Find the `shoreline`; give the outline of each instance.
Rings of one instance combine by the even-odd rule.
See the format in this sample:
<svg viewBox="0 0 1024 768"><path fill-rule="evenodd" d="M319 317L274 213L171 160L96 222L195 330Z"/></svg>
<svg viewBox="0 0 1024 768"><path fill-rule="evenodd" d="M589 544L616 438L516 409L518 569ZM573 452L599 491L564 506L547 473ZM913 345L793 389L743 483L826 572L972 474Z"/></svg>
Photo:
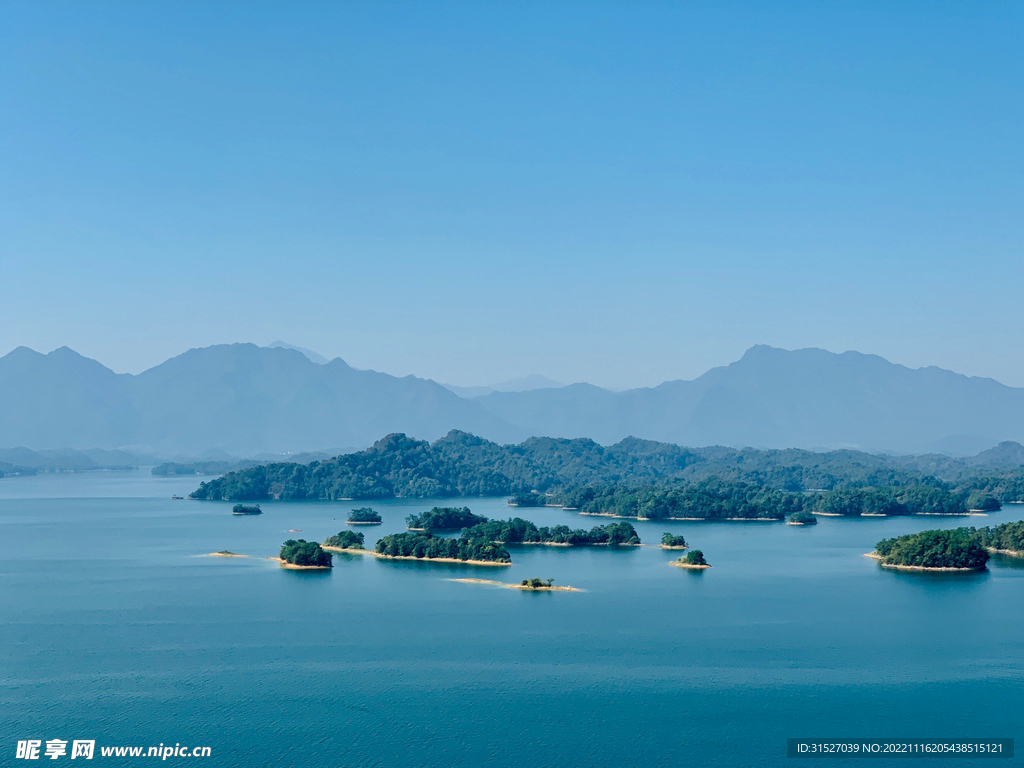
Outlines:
<svg viewBox="0 0 1024 768"><path fill-rule="evenodd" d="M610 513L577 512L581 516L595 516L628 520L635 520L643 522L652 521L656 522L661 521L725 522L731 522L735 521L744 522L780 522L781 519L763 517L755 518L725 517L664 517L654 518L629 516Z"/></svg>
<svg viewBox="0 0 1024 768"><path fill-rule="evenodd" d="M1014 557L1024 557L1024 550L1009 550L986 547L985 549L991 554L997 554Z"/></svg>
<svg viewBox="0 0 1024 768"><path fill-rule="evenodd" d="M659 544L658 547L664 550L685 550L689 548L688 545L679 546L671 545Z"/></svg>
<svg viewBox="0 0 1024 768"><path fill-rule="evenodd" d="M322 548L328 551L346 554L368 555L377 559L412 561L430 563L447 563L478 566L504 567L511 566L512 562L502 562L471 560L462 560L454 558L421 558L410 556L395 556L382 554L371 550L333 547L320 545Z"/></svg>
<svg viewBox="0 0 1024 768"><path fill-rule="evenodd" d="M882 557L874 552L866 553L862 556L879 561L879 565L883 568L894 570L900 570L918 572L937 572L958 573L981 572L987 570L987 567L976 568L962 567L933 567L893 564L882 562Z"/></svg>
<svg viewBox="0 0 1024 768"><path fill-rule="evenodd" d="M703 570L711 568L711 565L707 564L696 564L674 561L670 561L668 565L689 570Z"/></svg>
<svg viewBox="0 0 1024 768"><path fill-rule="evenodd" d="M491 580L467 578L456 578L449 581L464 583L470 583L489 584L506 588L529 592L582 592L583 590L575 587L558 585L539 587L531 587L520 584L509 583Z"/></svg>
<svg viewBox="0 0 1024 768"><path fill-rule="evenodd" d="M269 557L268 559L278 562L283 568L293 570L308 570L327 571L332 570L332 566L309 566L292 564L285 561L279 557Z"/></svg>
<svg viewBox="0 0 1024 768"><path fill-rule="evenodd" d="M352 521L346 520L346 525L381 525L383 521Z"/></svg>
<svg viewBox="0 0 1024 768"><path fill-rule="evenodd" d="M212 557L235 558L244 558L251 557L248 555L230 552L231 551L224 551L208 553L207 556Z"/></svg>

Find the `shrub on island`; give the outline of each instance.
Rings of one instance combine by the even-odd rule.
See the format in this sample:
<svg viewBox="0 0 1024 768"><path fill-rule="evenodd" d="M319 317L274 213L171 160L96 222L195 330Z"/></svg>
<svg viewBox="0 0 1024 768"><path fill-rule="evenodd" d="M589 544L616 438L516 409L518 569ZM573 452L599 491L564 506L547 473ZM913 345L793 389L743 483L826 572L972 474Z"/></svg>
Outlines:
<svg viewBox="0 0 1024 768"><path fill-rule="evenodd" d="M511 558L505 547L490 540L436 537L429 533L417 533L394 534L382 537L376 544L374 552L387 557L411 557L425 559L450 559L464 561L477 561L501 563L511 563Z"/></svg>
<svg viewBox="0 0 1024 768"><path fill-rule="evenodd" d="M680 558L682 561L689 565L708 565L702 550L695 549L688 552L684 557Z"/></svg>
<svg viewBox="0 0 1024 768"><path fill-rule="evenodd" d="M302 539L294 540L289 539L282 545L279 556L281 560L288 564L309 567L332 567L332 555L315 542L308 542Z"/></svg>
<svg viewBox="0 0 1024 768"><path fill-rule="evenodd" d="M235 504L232 509L232 513L236 515L258 515L263 513L259 505L255 505L249 506L241 504Z"/></svg>
<svg viewBox="0 0 1024 768"><path fill-rule="evenodd" d="M614 546L632 546L641 544L640 539L632 524L624 522L593 527L589 532L583 529L571 529L566 525L537 527L533 522L520 518L514 518L507 520L494 520L480 523L462 531L462 539L483 539L507 544L555 544L573 546L609 545Z"/></svg>
<svg viewBox="0 0 1024 768"><path fill-rule="evenodd" d="M979 541L975 531L966 527L948 530L930 530L882 540L877 543L875 554L884 565L931 569L967 569L978 570L985 569L990 554Z"/></svg>
<svg viewBox="0 0 1024 768"><path fill-rule="evenodd" d="M468 507L435 507L427 512L416 515L409 515L406 519L409 530L436 531L442 531L457 530L473 526L487 521L486 517L473 514Z"/></svg>
<svg viewBox="0 0 1024 768"><path fill-rule="evenodd" d="M665 532L661 540L661 546L667 548L686 548L687 546L684 536L671 534L670 532Z"/></svg>
<svg viewBox="0 0 1024 768"><path fill-rule="evenodd" d="M346 530L344 530L333 536L329 537L323 542L323 546L335 547L341 549L364 549L364 534Z"/></svg>
<svg viewBox="0 0 1024 768"><path fill-rule="evenodd" d="M382 519L379 513L368 507L361 507L363 508L353 509L348 516L347 523L361 523L365 524L374 523L381 523Z"/></svg>
<svg viewBox="0 0 1024 768"><path fill-rule="evenodd" d="M1010 522L993 527L987 527L979 529L975 532L975 538L985 549L1003 552L1024 554L1024 521Z"/></svg>
<svg viewBox="0 0 1024 768"><path fill-rule="evenodd" d="M800 511L792 514L788 517L788 522L793 525L816 525L818 522L817 518L809 512L805 511Z"/></svg>
<svg viewBox="0 0 1024 768"><path fill-rule="evenodd" d="M537 589L552 588L554 579L548 579L532 578L530 579L524 579L520 582L520 586L530 589Z"/></svg>

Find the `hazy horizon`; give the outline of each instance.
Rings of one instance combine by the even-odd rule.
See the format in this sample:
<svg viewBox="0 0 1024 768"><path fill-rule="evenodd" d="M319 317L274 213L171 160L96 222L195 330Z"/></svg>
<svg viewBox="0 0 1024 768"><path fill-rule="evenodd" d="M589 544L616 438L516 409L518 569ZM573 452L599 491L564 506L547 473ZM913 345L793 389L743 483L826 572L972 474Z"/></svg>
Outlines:
<svg viewBox="0 0 1024 768"><path fill-rule="evenodd" d="M139 372L187 348L240 340L284 339L360 367L473 385L532 374L621 388L694 377L759 343L785 348L858 349L913 367L933 365L1024 386L1024 359L1004 353L1024 343L1011 301L1024 275L1020 125L1022 5L800 5L781 7L548 5L525 12L516 6L301 6L122 4L114 8L10 2L0 7L0 84L7 98L0 139L9 148L0 182L0 253L0 348L68 346L119 371Z"/></svg>

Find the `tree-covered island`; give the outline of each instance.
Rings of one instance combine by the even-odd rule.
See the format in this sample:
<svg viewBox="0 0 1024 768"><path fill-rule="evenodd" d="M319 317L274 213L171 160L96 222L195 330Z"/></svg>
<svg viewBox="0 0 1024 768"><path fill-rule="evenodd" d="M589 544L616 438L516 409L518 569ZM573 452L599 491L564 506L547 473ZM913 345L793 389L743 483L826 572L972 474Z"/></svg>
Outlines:
<svg viewBox="0 0 1024 768"><path fill-rule="evenodd" d="M357 533L352 531L344 530L333 536L328 537L322 544L323 548L327 549L348 550L361 550L365 549L365 539L363 533Z"/></svg>
<svg viewBox="0 0 1024 768"><path fill-rule="evenodd" d="M429 533L410 532L383 536L376 544L374 551L378 557L398 559L414 559L445 562L458 562L477 565L512 565L511 557L505 547L490 540L482 539L450 538L436 537Z"/></svg>
<svg viewBox="0 0 1024 768"><path fill-rule="evenodd" d="M296 540L289 539L282 545L278 559L284 567L308 569L327 569L332 567L332 553L325 551L317 542L308 542L302 539Z"/></svg>
<svg viewBox="0 0 1024 768"><path fill-rule="evenodd" d="M811 513L804 510L792 513L786 521L790 525L804 526L809 525L816 525L818 522L817 518Z"/></svg>
<svg viewBox="0 0 1024 768"><path fill-rule="evenodd" d="M593 527L590 531L582 529L571 529L565 525L537 527L533 522L518 517L507 520L492 520L477 524L462 531L462 538L488 540L507 545L543 545L576 547L589 546L638 546L641 542L637 533L631 524L625 522Z"/></svg>
<svg viewBox="0 0 1024 768"><path fill-rule="evenodd" d="M698 549L690 550L686 555L668 563L673 566L693 570L702 570L712 567L706 560L702 551Z"/></svg>
<svg viewBox="0 0 1024 768"><path fill-rule="evenodd" d="M665 532L662 537L660 547L664 549L675 550L681 550L689 548L683 535L675 535L669 532Z"/></svg>
<svg viewBox="0 0 1024 768"><path fill-rule="evenodd" d="M997 526L978 529L975 533L976 540L990 552L1020 557L1024 557L1024 521L1005 523Z"/></svg>
<svg viewBox="0 0 1024 768"><path fill-rule="evenodd" d="M948 530L930 530L882 540L877 543L875 551L869 555L879 561L883 567L911 570L930 571L971 571L984 570L990 554L980 541L976 531L967 527Z"/></svg>
<svg viewBox="0 0 1024 768"><path fill-rule="evenodd" d="M251 505L235 504L232 509L232 514L237 515L259 515L263 513L259 505Z"/></svg>
<svg viewBox="0 0 1024 768"><path fill-rule="evenodd" d="M381 515L370 507L360 507L362 508L352 509L346 520L347 523L353 525L366 525L381 524L382 520Z"/></svg>
<svg viewBox="0 0 1024 768"><path fill-rule="evenodd" d="M487 518L472 513L468 507L435 507L428 511L417 515L409 515L406 519L408 530L429 532L440 531L454 531L474 526L478 524L487 522Z"/></svg>
<svg viewBox="0 0 1024 768"><path fill-rule="evenodd" d="M524 507L544 507L548 501L547 495L533 491L514 494L509 498L507 502L509 506Z"/></svg>

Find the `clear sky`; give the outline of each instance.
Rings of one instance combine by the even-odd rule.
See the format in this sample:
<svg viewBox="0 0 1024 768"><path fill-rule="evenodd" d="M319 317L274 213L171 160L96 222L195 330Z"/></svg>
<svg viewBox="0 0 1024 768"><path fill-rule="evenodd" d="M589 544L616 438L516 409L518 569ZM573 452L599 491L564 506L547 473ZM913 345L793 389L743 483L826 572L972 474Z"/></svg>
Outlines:
<svg viewBox="0 0 1024 768"><path fill-rule="evenodd" d="M609 3L15 2L0 3L0 355L19 344L46 351L65 344L120 371L136 372L193 346L281 338L361 367L473 385L531 373L620 387L691 377L735 359L752 343L873 352L912 366L935 364L1024 386L1024 187L1024 4L1017 2Z"/></svg>

